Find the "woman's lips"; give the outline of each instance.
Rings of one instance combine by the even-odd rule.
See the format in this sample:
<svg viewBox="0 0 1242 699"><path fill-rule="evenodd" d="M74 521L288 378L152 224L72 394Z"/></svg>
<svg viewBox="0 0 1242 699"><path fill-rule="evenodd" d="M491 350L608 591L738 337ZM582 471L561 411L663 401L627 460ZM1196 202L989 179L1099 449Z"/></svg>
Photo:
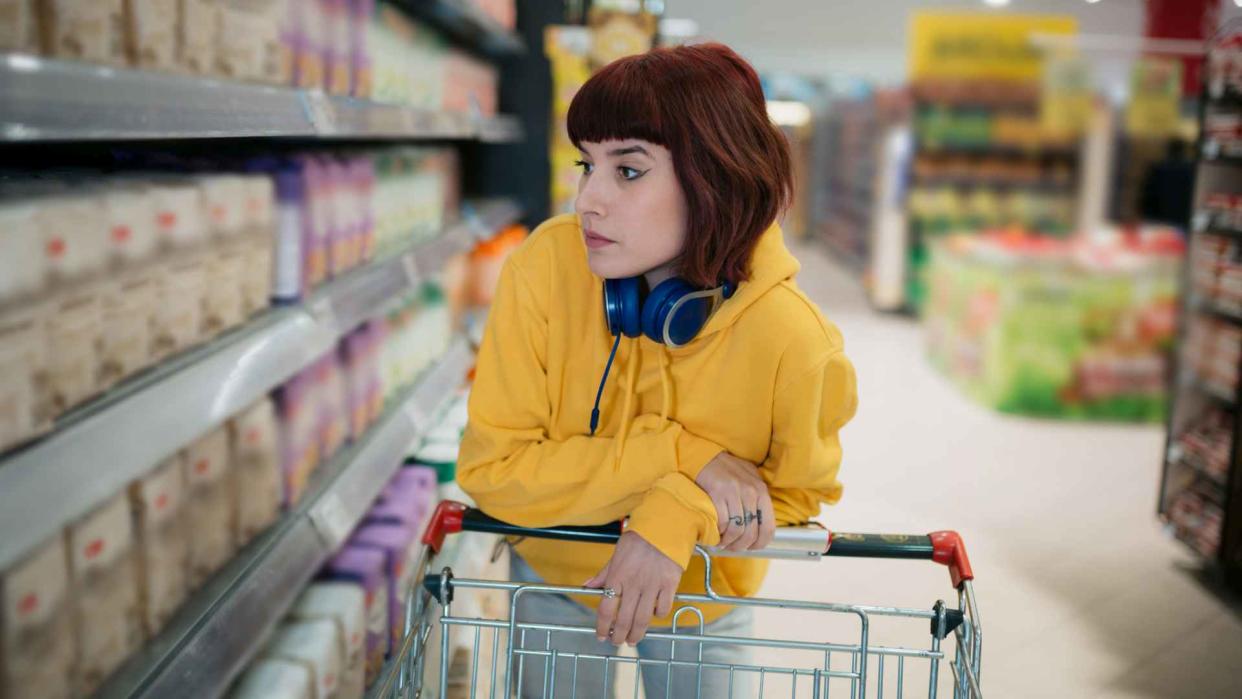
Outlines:
<svg viewBox="0 0 1242 699"><path fill-rule="evenodd" d="M584 240L588 248L595 249L599 249L617 242L592 231L588 230L584 232Z"/></svg>

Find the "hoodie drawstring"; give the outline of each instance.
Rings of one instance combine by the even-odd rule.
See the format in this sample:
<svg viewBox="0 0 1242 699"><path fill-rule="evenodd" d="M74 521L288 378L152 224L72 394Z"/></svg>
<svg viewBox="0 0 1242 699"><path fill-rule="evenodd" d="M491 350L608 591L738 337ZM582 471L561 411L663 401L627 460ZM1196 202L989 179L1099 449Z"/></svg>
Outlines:
<svg viewBox="0 0 1242 699"><path fill-rule="evenodd" d="M640 354L639 340L635 339L632 344L631 350L626 359L626 388L622 414L622 423L619 431L614 439L614 468L619 470L624 447L624 443L628 435L633 418L631 411L633 407L639 354Z"/></svg>

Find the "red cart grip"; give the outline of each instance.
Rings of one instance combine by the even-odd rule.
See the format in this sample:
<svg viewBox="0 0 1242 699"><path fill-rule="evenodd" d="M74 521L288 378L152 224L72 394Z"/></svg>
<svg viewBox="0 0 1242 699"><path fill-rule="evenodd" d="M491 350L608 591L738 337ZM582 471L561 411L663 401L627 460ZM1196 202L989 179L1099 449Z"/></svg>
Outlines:
<svg viewBox="0 0 1242 699"><path fill-rule="evenodd" d="M445 499L438 504L426 528L422 538L423 545L429 547L436 555L440 552L447 535L459 533L463 530L463 523L465 514L469 508L465 504Z"/></svg>
<svg viewBox="0 0 1242 699"><path fill-rule="evenodd" d="M932 543L933 549L933 561L948 566L953 586L960 589L963 582L973 580L973 571L961 536L955 531L936 531L928 535Z"/></svg>

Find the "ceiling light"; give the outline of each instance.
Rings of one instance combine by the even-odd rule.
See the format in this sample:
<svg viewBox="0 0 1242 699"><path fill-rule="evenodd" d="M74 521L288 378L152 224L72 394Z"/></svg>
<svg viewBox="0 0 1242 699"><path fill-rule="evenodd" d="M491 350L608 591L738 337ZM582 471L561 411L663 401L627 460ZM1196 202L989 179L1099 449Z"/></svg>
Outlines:
<svg viewBox="0 0 1242 699"><path fill-rule="evenodd" d="M994 7L1000 7L1005 6L1009 4L1010 0L983 0L986 5ZM1242 0L1234 0L1237 1L1242 1Z"/></svg>

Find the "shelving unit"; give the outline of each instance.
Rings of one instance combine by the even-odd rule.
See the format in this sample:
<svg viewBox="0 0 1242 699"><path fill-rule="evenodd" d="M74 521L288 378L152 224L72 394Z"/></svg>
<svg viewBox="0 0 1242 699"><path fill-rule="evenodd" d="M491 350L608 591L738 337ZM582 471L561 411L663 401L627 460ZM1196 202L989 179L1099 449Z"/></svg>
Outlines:
<svg viewBox="0 0 1242 699"><path fill-rule="evenodd" d="M258 649L257 643L277 624L306 584L362 518L385 483L392 477L412 443L433 425L433 420L463 380L473 358L465 339L457 339L440 360L393 404L364 438L321 467L314 485L298 506L246 548L187 603L160 636L131 658L97 694L101 699L127 697L220 696Z"/></svg>
<svg viewBox="0 0 1242 699"><path fill-rule="evenodd" d="M375 314L385 301L419 285L455 253L519 218L521 211L511 201L497 200L468 205L461 221L448 227L440 236L391 255L328 284L298 306L277 309L225 337L148 374L136 377L94 404L88 404L68 415L49 436L0 460L0 532L0 570L153 467L159 461L221 423L280 384L335 345L338 339Z"/></svg>
<svg viewBox="0 0 1242 699"><path fill-rule="evenodd" d="M1215 212L1207 205L1214 195L1242 194L1242 158L1228 157L1202 128L1207 114L1225 110L1242 111L1242 103L1232 91L1221 92L1207 86L1201 96L1201 130L1205 135L1198 151L1203 155L1198 167L1187 260L1183 276L1184 300L1179 331L1177 380L1174 385L1157 512L1171 534L1205 560L1221 570L1232 587L1242 587L1242 460L1240 440L1242 389L1236 382L1231 388L1197 374L1196 369L1207 357L1191 355L1200 346L1187 342L1193 326L1201 333L1197 343L1225 356L1209 363L1217 372L1227 367L1231 351L1242 352L1242 345L1230 348L1222 344L1225 338L1218 335L1205 343L1202 337L1204 322L1235 331L1242 323L1242 315L1221 306L1212 296L1220 289L1232 288L1225 280L1239 263L1236 246L1242 244L1242 232L1221 224ZM1210 54L1242 31L1242 24L1232 23L1208 45ZM1221 257L1220 241L1209 243L1208 235L1230 237L1228 257ZM1205 272L1211 272L1207 279L1217 279L1216 285L1203 290ZM1198 453L1206 448L1212 456L1211 460ZM1242 374L1242 359L1238 359L1238 371ZM1208 66L1217 63L1209 56Z"/></svg>
<svg viewBox="0 0 1242 699"><path fill-rule="evenodd" d="M258 85L222 80L99 66L19 54L0 54L0 139L10 142L33 142L276 137L351 139L483 140L489 142L508 142L522 139L521 125L510 116L476 117L462 113L438 112L326 94L320 91Z"/></svg>
<svg viewBox="0 0 1242 699"><path fill-rule="evenodd" d="M398 0L397 4L413 15L434 26L459 44L476 51L497 58L502 58L524 54L527 49L521 38L500 25L473 6L466 3L449 0Z"/></svg>

